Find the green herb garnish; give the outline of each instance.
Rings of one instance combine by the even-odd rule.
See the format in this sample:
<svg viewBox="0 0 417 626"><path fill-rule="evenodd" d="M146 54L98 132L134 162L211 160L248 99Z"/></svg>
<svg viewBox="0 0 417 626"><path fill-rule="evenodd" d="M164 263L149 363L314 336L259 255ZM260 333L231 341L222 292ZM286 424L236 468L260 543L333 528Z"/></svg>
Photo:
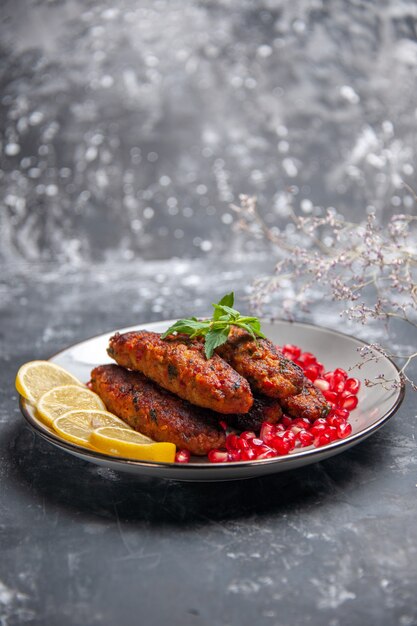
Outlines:
<svg viewBox="0 0 417 626"><path fill-rule="evenodd" d="M176 322L162 335L162 340L173 333L180 333L188 335L192 338L201 337L205 337L205 354L207 358L211 358L215 349L226 342L232 325L237 326L245 330L255 339L258 337L265 338L260 329L260 322L258 318L254 317L242 316L239 311L233 308L234 300L234 292L227 294L216 304L212 304L214 311L212 318L208 319L200 320L195 317L185 319L181 319Z"/></svg>

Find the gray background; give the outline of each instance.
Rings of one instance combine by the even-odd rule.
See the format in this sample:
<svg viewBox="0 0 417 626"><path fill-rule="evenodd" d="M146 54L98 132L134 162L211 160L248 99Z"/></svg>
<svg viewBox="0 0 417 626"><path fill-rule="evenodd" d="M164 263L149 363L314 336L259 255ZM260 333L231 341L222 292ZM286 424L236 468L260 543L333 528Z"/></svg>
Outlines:
<svg viewBox="0 0 417 626"><path fill-rule="evenodd" d="M415 181L417 38L416 2L306 1L140 1L100 2L3 0L1 4L0 321L0 478L2 482L1 516L0 613L2 625L30 624L48 626L134 624L344 626L371 624L410 626L417 623L415 398L410 392L396 418L367 442L337 458L285 475L222 485L188 485L140 480L97 469L52 449L24 427L13 386L15 372L24 361L47 357L71 343L113 328L188 314L207 314L210 301L235 288L241 309L252 278L272 268L272 251L233 231L230 205L242 192L256 194L266 220L288 229L282 194L291 186L296 207L307 214L331 206L358 220L373 206L383 221L393 212L416 212L414 200L401 183ZM330 303L323 303L307 319L373 339L388 341L385 328L358 328L341 321ZM388 342L395 351L408 351L416 336L394 326Z"/></svg>

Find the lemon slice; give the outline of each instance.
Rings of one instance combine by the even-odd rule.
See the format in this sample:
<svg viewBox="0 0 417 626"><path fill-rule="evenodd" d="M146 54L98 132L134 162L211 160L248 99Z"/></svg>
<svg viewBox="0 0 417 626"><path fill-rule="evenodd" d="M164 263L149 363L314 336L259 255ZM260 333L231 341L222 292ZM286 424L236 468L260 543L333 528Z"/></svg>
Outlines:
<svg viewBox="0 0 417 626"><path fill-rule="evenodd" d="M89 437L94 429L105 426L115 426L124 429L131 430L127 424L113 414L106 411L96 410L72 410L55 419L52 425L54 429L63 439L79 445L90 447L89 442Z"/></svg>
<svg viewBox="0 0 417 626"><path fill-rule="evenodd" d="M123 457L138 460L142 460L158 462L174 462L175 458L176 448L175 444L164 442L155 442L147 437L135 431L109 426L105 426L92 431L89 441L94 447L103 452L110 455Z"/></svg>
<svg viewBox="0 0 417 626"><path fill-rule="evenodd" d="M38 401L43 394L53 388L64 385L76 385L83 386L80 381L58 365L47 361L31 361L21 366L17 374L15 384L17 390L20 395L34 404Z"/></svg>
<svg viewBox="0 0 417 626"><path fill-rule="evenodd" d="M90 410L100 410L105 412L106 408L99 396L85 387L74 385L64 385L51 389L43 394L36 405L37 412L42 421L52 427L54 420L69 411L77 409Z"/></svg>

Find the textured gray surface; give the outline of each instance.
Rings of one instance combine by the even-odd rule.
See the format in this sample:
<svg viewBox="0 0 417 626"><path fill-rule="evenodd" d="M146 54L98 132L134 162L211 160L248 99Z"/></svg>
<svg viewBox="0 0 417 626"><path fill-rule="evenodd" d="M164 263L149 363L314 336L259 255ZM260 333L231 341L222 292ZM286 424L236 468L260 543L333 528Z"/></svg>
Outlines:
<svg viewBox="0 0 417 626"><path fill-rule="evenodd" d="M40 440L24 426L13 390L13 377L18 365L29 359L45 357L69 343L111 328L184 313L192 306L202 313L206 303L233 286L241 291L248 277L235 267L230 274L210 276L212 267L201 261L191 267L195 285L184 285L188 278L187 265L173 277L167 262L131 267L94 268L89 271L22 275L5 280L11 300L0 316L4 349L0 383L1 405L2 548L0 598L4 624L11 626L23 623L49 625L176 624L244 624L360 626L365 623L415 625L417 613L415 586L417 572L415 398L410 392L396 417L370 440L334 459L286 474L235 483L193 485L142 480L96 468L61 453ZM160 292L166 293L161 312L151 311ZM408 336L397 336L398 344L405 346ZM119 306L121 297L131 306Z"/></svg>
<svg viewBox="0 0 417 626"><path fill-rule="evenodd" d="M400 178L413 182L416 143L415 90L417 69L416 10L414 1L356 2L198 1L45 2L3 1L1 12L0 315L0 457L1 501L0 624L7 626L26 624L49 626L140 624L316 626L413 625L417 623L416 581L417 577L417 460L415 452L416 397L409 393L396 418L368 441L332 460L284 475L241 483L195 485L142 481L95 468L62 454L33 436L19 414L13 378L20 363L48 356L66 345L113 328L191 313L204 314L210 302L233 287L242 298L253 276L269 264L268 255L248 258L254 244L231 234L228 203L243 191L257 194L266 217L283 225L281 193L286 185L295 185L296 203L308 213L313 205L334 206L359 217L370 203L381 213L415 210L411 197L401 186ZM384 329L350 329L325 302L309 319L374 340L384 338ZM393 328L392 346L402 351L415 341L414 335ZM200 256L198 262L169 258Z"/></svg>

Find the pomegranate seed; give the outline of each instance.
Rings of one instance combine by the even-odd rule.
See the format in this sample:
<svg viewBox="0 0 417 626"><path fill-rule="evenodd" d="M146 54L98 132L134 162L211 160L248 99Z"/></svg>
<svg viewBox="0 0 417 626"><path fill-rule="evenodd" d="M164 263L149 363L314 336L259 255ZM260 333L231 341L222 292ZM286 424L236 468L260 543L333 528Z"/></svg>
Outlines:
<svg viewBox="0 0 417 626"><path fill-rule="evenodd" d="M182 449L178 451L177 452L175 456L175 462L180 463L188 463L190 459L190 453L188 450Z"/></svg>
<svg viewBox="0 0 417 626"><path fill-rule="evenodd" d="M294 432L291 431L293 430L287 430L282 436L283 440L292 442L293 441L296 439L296 436Z"/></svg>
<svg viewBox="0 0 417 626"><path fill-rule="evenodd" d="M259 438L263 440L264 441L268 442L269 439L274 436L275 432L275 428L274 425L267 422L263 422L261 428Z"/></svg>
<svg viewBox="0 0 417 626"><path fill-rule="evenodd" d="M251 447L255 448L259 448L260 446L264 445L264 441L262 439L256 438L254 438L250 440L250 443Z"/></svg>
<svg viewBox="0 0 417 626"><path fill-rule="evenodd" d="M316 436L326 431L327 425L323 424L317 424L317 426L315 422L310 431L314 436Z"/></svg>
<svg viewBox="0 0 417 626"><path fill-rule="evenodd" d="M289 416L285 416L285 414L281 419L280 423L286 428L292 425L292 420Z"/></svg>
<svg viewBox="0 0 417 626"><path fill-rule="evenodd" d="M211 463L216 463L227 462L228 460L228 453L227 451L223 451L216 449L211 449L208 454L208 458Z"/></svg>
<svg viewBox="0 0 417 626"><path fill-rule="evenodd" d="M357 394L360 388L360 382L358 379L354 378L349 378L346 380L345 387L345 391L347 391L351 393L352 394Z"/></svg>
<svg viewBox="0 0 417 626"><path fill-rule="evenodd" d="M325 432L318 436L319 444L319 446L322 446L327 444L331 442L331 437L329 433L327 432Z"/></svg>
<svg viewBox="0 0 417 626"><path fill-rule="evenodd" d="M314 435L312 433L305 430L303 430L298 433L298 439L302 447L309 446L313 443L314 439Z"/></svg>
<svg viewBox="0 0 417 626"><path fill-rule="evenodd" d="M338 376L340 375L345 381L348 377L348 375L347 373L344 369L340 368L336 368L333 373Z"/></svg>
<svg viewBox="0 0 417 626"><path fill-rule="evenodd" d="M314 382L317 378L319 374L319 369L316 364L312 364L314 365L310 365L304 369L304 373L307 378L311 381Z"/></svg>
<svg viewBox="0 0 417 626"><path fill-rule="evenodd" d="M349 411L345 409L337 408L334 409L334 414L338 417L339 417L345 420L349 417Z"/></svg>
<svg viewBox="0 0 417 626"><path fill-rule="evenodd" d="M288 441L284 441L282 437L275 437L272 443L272 446L276 451L278 455L287 455L290 449L290 444Z"/></svg>
<svg viewBox="0 0 417 626"><path fill-rule="evenodd" d="M226 431L228 427L227 423L225 421L221 420L220 422L219 420L219 424L224 431Z"/></svg>
<svg viewBox="0 0 417 626"><path fill-rule="evenodd" d="M236 450L238 446L238 443L239 439L237 435L233 433L229 434L226 438L226 449L229 451Z"/></svg>
<svg viewBox="0 0 417 626"><path fill-rule="evenodd" d="M344 379L339 380L336 376L335 376L332 381L330 388L331 391L336 393L337 394L341 394L344 390L345 386L345 382Z"/></svg>
<svg viewBox="0 0 417 626"><path fill-rule="evenodd" d="M301 353L301 349L295 345L287 344L283 346L283 352L288 354L291 355L290 358L298 359Z"/></svg>
<svg viewBox="0 0 417 626"><path fill-rule="evenodd" d="M309 365L315 364L317 362L316 357L312 354L308 352L305 352L300 355L299 359L302 364L306 367Z"/></svg>
<svg viewBox="0 0 417 626"><path fill-rule="evenodd" d="M328 424L333 427L336 427L340 425L345 423L345 419L336 415L337 414L334 414L327 418L327 420Z"/></svg>
<svg viewBox="0 0 417 626"><path fill-rule="evenodd" d="M316 362L316 367L318 368L320 377L323 373L324 373L325 369L323 364L319 362Z"/></svg>
<svg viewBox="0 0 417 626"><path fill-rule="evenodd" d="M336 392L332 391L323 391L323 394L326 400L331 403L336 404L336 403L338 399L338 395Z"/></svg>
<svg viewBox="0 0 417 626"><path fill-rule="evenodd" d="M337 395L339 395L339 400L340 400L349 396L352 395L349 391L343 391Z"/></svg>
<svg viewBox="0 0 417 626"><path fill-rule="evenodd" d="M342 399L342 400L339 404L340 408L350 411L354 410L357 407L358 403L358 399L356 395L351 395Z"/></svg>
<svg viewBox="0 0 417 626"><path fill-rule="evenodd" d="M323 425L327 425L327 419L323 418L317 418L314 422L314 426L321 424Z"/></svg>
<svg viewBox="0 0 417 626"><path fill-rule="evenodd" d="M322 378L316 378L315 382L314 380L314 385L323 392L325 391L329 391L330 389L330 382Z"/></svg>
<svg viewBox="0 0 417 626"><path fill-rule="evenodd" d="M270 458L275 458L277 455L276 451L274 449L270 448L269 447L268 451L265 451L260 454L258 454L257 459L258 460Z"/></svg>
<svg viewBox="0 0 417 626"><path fill-rule="evenodd" d="M334 373L330 371L323 374L323 378L329 382L330 384L333 379Z"/></svg>
<svg viewBox="0 0 417 626"><path fill-rule="evenodd" d="M253 460L256 458L256 454L254 450L251 448L247 448L249 449L242 450L241 455L241 460L247 461L249 460Z"/></svg>
<svg viewBox="0 0 417 626"><path fill-rule="evenodd" d="M337 439L338 437L337 427L330 426L329 427L326 431L330 438L330 441L333 441Z"/></svg>
<svg viewBox="0 0 417 626"><path fill-rule="evenodd" d="M292 432L296 433L300 431L301 430L309 430L311 426L310 422L306 419L302 418L296 418L293 422L291 429Z"/></svg>
<svg viewBox="0 0 417 626"><path fill-rule="evenodd" d="M274 433L284 432L285 430L285 426L282 424L280 423L276 425L274 431L276 432Z"/></svg>
<svg viewBox="0 0 417 626"><path fill-rule="evenodd" d="M348 423L344 423L346 424L342 424L337 427L337 434L339 438L344 438L350 435L352 431L352 426Z"/></svg>
<svg viewBox="0 0 417 626"><path fill-rule="evenodd" d="M228 453L228 461L234 462L242 460L241 459L241 454L240 450L230 450Z"/></svg>
<svg viewBox="0 0 417 626"><path fill-rule="evenodd" d="M252 431L245 431L240 434L240 438L244 440L248 440L256 438L256 434Z"/></svg>
<svg viewBox="0 0 417 626"><path fill-rule="evenodd" d="M248 441L243 439L240 436L238 439L237 445L237 449L238 449L241 451L248 450L250 447L250 445Z"/></svg>

